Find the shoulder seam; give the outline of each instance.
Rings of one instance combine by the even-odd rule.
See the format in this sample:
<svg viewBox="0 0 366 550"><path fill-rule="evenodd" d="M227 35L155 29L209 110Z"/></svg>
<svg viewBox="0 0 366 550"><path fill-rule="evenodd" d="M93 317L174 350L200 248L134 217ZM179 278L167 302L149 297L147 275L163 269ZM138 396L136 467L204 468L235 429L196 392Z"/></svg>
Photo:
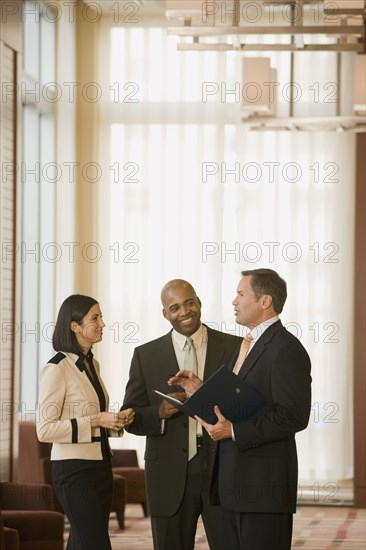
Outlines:
<svg viewBox="0 0 366 550"><path fill-rule="evenodd" d="M64 353L60 352L59 352L49 360L48 363L55 364L59 364L66 356Z"/></svg>

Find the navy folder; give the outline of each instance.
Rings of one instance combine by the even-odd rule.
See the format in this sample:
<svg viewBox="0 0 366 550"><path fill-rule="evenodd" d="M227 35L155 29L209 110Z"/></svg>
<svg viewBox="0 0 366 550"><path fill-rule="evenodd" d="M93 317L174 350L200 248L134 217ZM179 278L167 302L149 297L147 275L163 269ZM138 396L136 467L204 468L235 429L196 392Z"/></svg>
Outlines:
<svg viewBox="0 0 366 550"><path fill-rule="evenodd" d="M217 418L214 412L214 405L218 405L224 417L234 423L248 418L254 414L266 401L263 396L248 383L240 378L225 366L222 366L195 392L184 403L157 390L153 391L174 405L182 412L192 417L196 415L210 424L216 424Z"/></svg>

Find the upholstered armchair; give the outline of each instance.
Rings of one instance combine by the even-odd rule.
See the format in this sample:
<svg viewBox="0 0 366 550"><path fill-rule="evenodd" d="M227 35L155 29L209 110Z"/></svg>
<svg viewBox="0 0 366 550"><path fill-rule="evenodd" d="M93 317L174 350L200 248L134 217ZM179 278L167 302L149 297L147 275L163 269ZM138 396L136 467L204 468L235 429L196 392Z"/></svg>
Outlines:
<svg viewBox="0 0 366 550"><path fill-rule="evenodd" d="M0 508L0 548L3 550L19 550L20 543L19 538L19 534L17 530L9 528L4 526L2 515L1 506Z"/></svg>
<svg viewBox="0 0 366 550"><path fill-rule="evenodd" d="M64 515L53 510L54 503L52 487L46 484L34 483L23 484L8 482L0 482L0 531L1 549L8 550L63 550Z"/></svg>
<svg viewBox="0 0 366 550"><path fill-rule="evenodd" d="M17 470L17 482L35 482L46 483L52 485L51 461L50 458L52 444L38 441L35 422L29 421L24 421L19 423L19 446ZM125 506L127 498L127 482L125 478L114 472L113 475L113 492L111 512L116 513L120 529L124 529L124 518ZM54 507L57 511L64 512L53 490Z"/></svg>
<svg viewBox="0 0 366 550"><path fill-rule="evenodd" d="M144 469L139 467L138 462L137 454L136 450L126 449L113 449L112 464L112 469L114 474L122 475L127 481L127 503L138 503L142 505L144 516L148 516L147 498L145 486L145 473Z"/></svg>

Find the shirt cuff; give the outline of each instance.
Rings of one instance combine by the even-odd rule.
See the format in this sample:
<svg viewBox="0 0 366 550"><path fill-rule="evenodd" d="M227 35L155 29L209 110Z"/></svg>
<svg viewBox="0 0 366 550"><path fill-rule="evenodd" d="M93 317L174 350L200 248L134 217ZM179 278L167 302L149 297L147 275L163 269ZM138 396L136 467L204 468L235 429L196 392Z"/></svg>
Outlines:
<svg viewBox="0 0 366 550"><path fill-rule="evenodd" d="M236 441L235 437L233 424L231 424L231 432L232 440L235 441Z"/></svg>
<svg viewBox="0 0 366 550"><path fill-rule="evenodd" d="M161 419L160 422L160 433L163 434L165 433L166 419Z"/></svg>

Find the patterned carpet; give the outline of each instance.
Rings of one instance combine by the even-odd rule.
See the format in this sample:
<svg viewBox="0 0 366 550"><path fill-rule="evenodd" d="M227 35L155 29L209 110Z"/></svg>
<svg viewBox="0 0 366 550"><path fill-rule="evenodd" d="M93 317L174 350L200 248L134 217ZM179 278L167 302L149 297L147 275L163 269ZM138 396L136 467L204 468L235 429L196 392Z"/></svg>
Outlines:
<svg viewBox="0 0 366 550"><path fill-rule="evenodd" d="M293 550L366 550L366 510L356 509L348 507L333 506L329 507L323 506L300 506L294 520ZM118 529L117 521L112 516L110 522L110 533L113 550L153 550L149 519L142 518L142 508L138 505L128 505L126 512L126 529L122 531ZM208 547L202 524L200 522L197 532L195 550L208 550Z"/></svg>

